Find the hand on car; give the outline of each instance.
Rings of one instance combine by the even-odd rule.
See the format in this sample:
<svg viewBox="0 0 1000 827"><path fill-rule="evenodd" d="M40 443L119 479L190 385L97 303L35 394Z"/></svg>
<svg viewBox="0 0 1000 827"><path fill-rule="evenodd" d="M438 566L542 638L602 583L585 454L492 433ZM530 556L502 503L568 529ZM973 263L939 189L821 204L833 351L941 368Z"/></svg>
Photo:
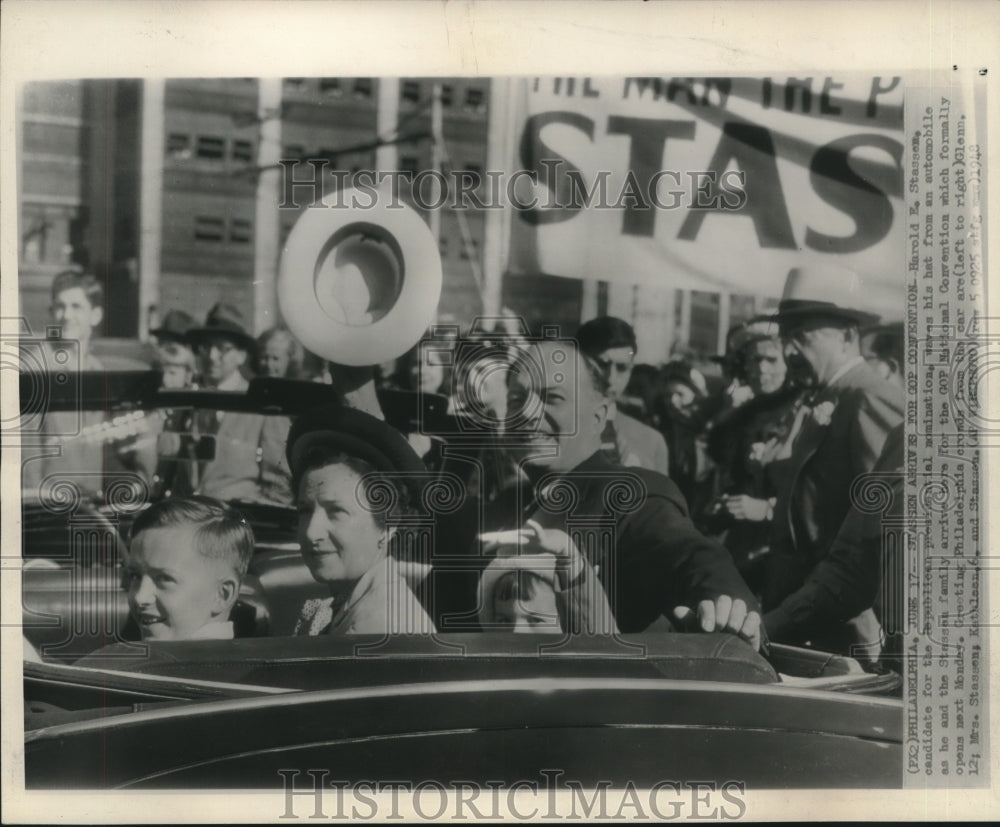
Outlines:
<svg viewBox="0 0 1000 827"><path fill-rule="evenodd" d="M759 522L768 520L769 500L753 498L746 494L722 497L722 505L736 520Z"/></svg>
<svg viewBox="0 0 1000 827"><path fill-rule="evenodd" d="M727 595L721 595L713 600L702 600L695 611L686 606L679 606L674 609L674 616L681 628L691 631L717 632L727 632L738 635L750 643L758 651L761 645L761 615L756 611L749 611L745 602L741 599L733 599Z"/></svg>

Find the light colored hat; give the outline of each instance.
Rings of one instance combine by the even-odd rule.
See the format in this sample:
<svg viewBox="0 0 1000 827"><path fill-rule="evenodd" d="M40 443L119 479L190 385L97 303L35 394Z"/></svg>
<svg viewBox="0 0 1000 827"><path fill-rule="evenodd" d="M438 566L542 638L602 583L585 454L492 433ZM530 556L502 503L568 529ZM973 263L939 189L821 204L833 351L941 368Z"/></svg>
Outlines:
<svg viewBox="0 0 1000 827"><path fill-rule="evenodd" d="M303 211L288 237L281 258L276 286L279 305L292 334L310 351L338 365L369 366L400 356L417 343L436 315L442 284L442 267L438 243L423 217L413 207L379 196L372 205L372 194L347 187ZM370 203L370 208L348 209L344 206Z"/></svg>
<svg viewBox="0 0 1000 827"><path fill-rule="evenodd" d="M888 290L883 287L878 287L852 270L831 264L811 265L793 268L789 271L777 312L770 319L778 323L782 332L795 327L805 319L818 316L844 319L865 328L877 323L888 299ZM900 304L903 299L901 288L897 300Z"/></svg>

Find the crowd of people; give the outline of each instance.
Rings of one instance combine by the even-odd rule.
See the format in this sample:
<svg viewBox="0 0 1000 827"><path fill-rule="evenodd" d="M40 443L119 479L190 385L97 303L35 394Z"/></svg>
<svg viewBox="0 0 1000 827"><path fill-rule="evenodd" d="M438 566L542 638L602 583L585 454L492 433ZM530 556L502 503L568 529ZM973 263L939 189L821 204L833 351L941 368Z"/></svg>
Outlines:
<svg viewBox="0 0 1000 827"><path fill-rule="evenodd" d="M594 634L684 629L730 632L759 649L771 641L810 645L871 661L892 655L898 619L884 617L886 582L897 576L883 554L882 515L858 507L859 489L868 474L902 471L903 331L863 309L864 285L857 276L815 268L792 269L777 312L733 327L718 361L724 382L714 390L704 372L679 353L660 364L640 363L634 330L622 319L605 316L586 321L568 337L536 340L496 335L478 349L481 359L431 360L420 345L391 365L373 366L374 384L448 397L448 414L481 429L460 503L433 516L436 539L431 556L415 559L402 538L428 479L462 465L462 451L441 452L438 434L399 432L372 413L335 405L290 419L257 413L168 410L152 440L116 447L116 460L146 475L154 501L133 527L126 582L133 617L145 640L233 636L228 619L249 563L252 534L237 502L268 502L296 507L303 561L331 596L302 606L298 634L423 633L471 628ZM254 340L236 308L220 303L200 323L181 311L168 312L153 333L163 388L242 392L253 375L336 383L336 369L305 351L288 329L278 326ZM80 347L83 367L101 370L88 345L104 310L100 286L92 276L71 272L53 283L53 319ZM57 464L105 467L106 455L74 457L71 445ZM215 443L211 460L198 455L205 436Z"/></svg>

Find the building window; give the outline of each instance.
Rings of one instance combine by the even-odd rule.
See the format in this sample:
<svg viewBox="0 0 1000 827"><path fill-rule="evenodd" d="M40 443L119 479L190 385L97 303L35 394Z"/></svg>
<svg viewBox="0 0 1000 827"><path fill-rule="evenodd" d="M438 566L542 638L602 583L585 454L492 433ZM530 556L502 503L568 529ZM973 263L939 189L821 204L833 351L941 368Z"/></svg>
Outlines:
<svg viewBox="0 0 1000 827"><path fill-rule="evenodd" d="M46 261L47 241L51 232L52 226L46 215L43 208L35 210L25 207L22 218L23 226L21 241L21 262L29 264L39 264Z"/></svg>
<svg viewBox="0 0 1000 827"><path fill-rule="evenodd" d="M475 255L478 259L479 247L479 242L475 239L470 239L467 243L463 242L461 253L461 260L470 260Z"/></svg>
<svg viewBox="0 0 1000 827"><path fill-rule="evenodd" d="M419 158L415 156L401 156L399 164L401 172L407 172L414 175L417 174L419 167Z"/></svg>
<svg viewBox="0 0 1000 827"><path fill-rule="evenodd" d="M462 175L463 184L470 181L474 186L474 191L480 191L484 183L483 168L479 165L470 163L465 165Z"/></svg>
<svg viewBox="0 0 1000 827"><path fill-rule="evenodd" d="M25 204L23 208L20 245L21 261L26 264L66 266L71 260L80 234L81 220L75 208Z"/></svg>
<svg viewBox="0 0 1000 827"><path fill-rule="evenodd" d="M251 240L251 222L246 219L232 219L230 226L230 233L229 237L231 242L242 243L249 243Z"/></svg>
<svg viewBox="0 0 1000 827"><path fill-rule="evenodd" d="M338 96L342 94L341 82L339 78L331 78L321 78L319 82L320 91L331 96Z"/></svg>
<svg viewBox="0 0 1000 827"><path fill-rule="evenodd" d="M363 99L371 99L373 92L373 84L371 78L356 78L353 89L353 93L356 98Z"/></svg>
<svg viewBox="0 0 1000 827"><path fill-rule="evenodd" d="M303 145L292 144L283 146L283 158L290 160L300 160L304 157L305 151Z"/></svg>
<svg viewBox="0 0 1000 827"><path fill-rule="evenodd" d="M295 91L300 91L304 90L306 83L306 79L301 77L297 78L284 78L284 86L290 90Z"/></svg>
<svg viewBox="0 0 1000 827"><path fill-rule="evenodd" d="M485 108L485 94L483 89L471 87L466 90L464 107L467 111L481 113Z"/></svg>
<svg viewBox="0 0 1000 827"><path fill-rule="evenodd" d="M182 159L191 157L191 140L189 135L178 133L172 133L168 135L166 148L167 155L173 158Z"/></svg>
<svg viewBox="0 0 1000 827"><path fill-rule="evenodd" d="M441 100L442 106L450 107L453 102L453 86L445 84L441 86Z"/></svg>
<svg viewBox="0 0 1000 827"><path fill-rule="evenodd" d="M225 150L225 139L213 136L199 136L197 143L197 156L200 158L216 160L224 158Z"/></svg>
<svg viewBox="0 0 1000 827"><path fill-rule="evenodd" d="M217 217L201 216L195 216L195 236L196 240L207 241L222 241L224 237L224 223L223 219Z"/></svg>
<svg viewBox="0 0 1000 827"><path fill-rule="evenodd" d="M420 83L417 81L403 81L401 89L401 98L405 101L413 103L417 103L420 98Z"/></svg>
<svg viewBox="0 0 1000 827"><path fill-rule="evenodd" d="M234 161L247 162L251 162L253 155L253 151L252 142L245 140L234 140L232 146L231 156Z"/></svg>

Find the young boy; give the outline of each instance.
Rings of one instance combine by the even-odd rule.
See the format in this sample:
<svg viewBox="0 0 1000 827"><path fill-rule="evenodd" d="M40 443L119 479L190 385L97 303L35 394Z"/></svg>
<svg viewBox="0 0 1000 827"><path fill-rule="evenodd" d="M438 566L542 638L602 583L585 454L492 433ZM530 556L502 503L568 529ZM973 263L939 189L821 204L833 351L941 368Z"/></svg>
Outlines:
<svg viewBox="0 0 1000 827"><path fill-rule="evenodd" d="M161 500L139 515L132 528L130 548L124 569L123 586L127 593L131 616L138 626L143 641L159 641L205 639L232 639L234 635L229 616L236 601L254 549L253 533L245 517L226 505L207 496Z"/></svg>
<svg viewBox="0 0 1000 827"><path fill-rule="evenodd" d="M618 631L603 586L585 557L565 533L556 529L542 529L536 521L528 520L523 530L514 532L497 532L481 536L488 551L492 545L498 555L485 569L480 580L479 621L484 631L505 631L534 634L613 634Z"/></svg>

